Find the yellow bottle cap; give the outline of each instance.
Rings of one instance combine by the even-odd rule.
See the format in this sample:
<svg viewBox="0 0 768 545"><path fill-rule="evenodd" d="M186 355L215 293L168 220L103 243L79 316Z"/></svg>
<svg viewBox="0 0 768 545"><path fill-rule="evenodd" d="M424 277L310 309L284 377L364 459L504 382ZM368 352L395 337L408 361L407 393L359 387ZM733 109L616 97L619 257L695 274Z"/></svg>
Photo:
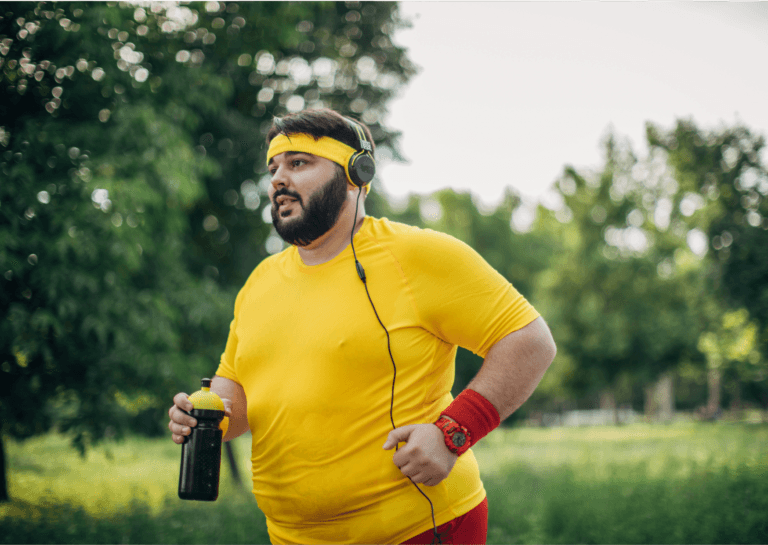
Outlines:
<svg viewBox="0 0 768 545"><path fill-rule="evenodd" d="M193 403L194 409L213 410L217 410L224 411L224 406L223 402L219 396L213 392L210 391L210 379L202 379L203 384L202 389L189 396L189 400Z"/></svg>
<svg viewBox="0 0 768 545"><path fill-rule="evenodd" d="M219 396L210 390L211 380L206 378L202 380L202 389L190 395L188 399L192 402L194 409L225 411L224 403ZM219 426L225 435L228 428L228 417L224 416Z"/></svg>

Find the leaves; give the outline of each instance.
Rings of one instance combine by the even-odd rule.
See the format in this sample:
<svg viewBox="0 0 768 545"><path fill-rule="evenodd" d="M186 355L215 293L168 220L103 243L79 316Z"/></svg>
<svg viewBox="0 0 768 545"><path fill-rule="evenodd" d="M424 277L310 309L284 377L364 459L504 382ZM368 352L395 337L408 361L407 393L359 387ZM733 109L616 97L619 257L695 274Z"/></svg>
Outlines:
<svg viewBox="0 0 768 545"><path fill-rule="evenodd" d="M0 17L0 177L0 271L2 275L0 337L0 416L4 433L23 438L46 430L56 421L83 449L106 434L131 429L157 429L136 422L140 415L126 399L144 399L151 408L167 403L171 396L214 370L225 341L235 295L252 269L268 254L264 244L272 229L261 217L267 204L260 179L264 172L263 133L273 117L308 106L328 105L360 116L371 125L381 150L395 150L395 135L380 124L386 102L413 71L403 52L388 39L398 24L395 3L209 3L187 6L40 2L3 5Z"/></svg>

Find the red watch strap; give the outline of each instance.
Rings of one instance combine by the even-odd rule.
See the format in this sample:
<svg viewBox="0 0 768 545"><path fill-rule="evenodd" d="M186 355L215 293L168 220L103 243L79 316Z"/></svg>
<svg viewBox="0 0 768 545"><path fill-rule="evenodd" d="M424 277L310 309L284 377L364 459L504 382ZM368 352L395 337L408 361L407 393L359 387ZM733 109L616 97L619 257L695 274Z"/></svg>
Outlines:
<svg viewBox="0 0 768 545"><path fill-rule="evenodd" d="M471 439L470 446L475 444L492 430L499 426L501 420L498 411L484 396L471 389L464 389L441 414L449 417L467 429Z"/></svg>
<svg viewBox="0 0 768 545"><path fill-rule="evenodd" d="M467 451L471 445L471 435L469 430L445 416L441 416L434 424L443 431L446 445L455 454L460 455ZM463 441L460 446L455 443L457 433L463 436Z"/></svg>

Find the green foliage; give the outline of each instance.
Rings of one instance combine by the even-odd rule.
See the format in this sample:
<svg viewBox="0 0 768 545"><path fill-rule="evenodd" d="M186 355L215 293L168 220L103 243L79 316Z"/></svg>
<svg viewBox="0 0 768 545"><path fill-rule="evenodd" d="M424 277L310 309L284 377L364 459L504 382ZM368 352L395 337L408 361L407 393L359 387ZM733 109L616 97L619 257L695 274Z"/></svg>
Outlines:
<svg viewBox="0 0 768 545"><path fill-rule="evenodd" d="M725 312L722 317L722 321L715 331L708 331L702 334L699 339L699 348L707 357L709 367L713 369L724 369L732 367L738 370L738 375L748 380L760 379L764 373L764 367L761 363L761 356L757 344L757 327L755 323L750 321L746 308L731 312Z"/></svg>
<svg viewBox="0 0 768 545"><path fill-rule="evenodd" d="M764 514L768 506L768 483L764 453L768 443L768 429L763 425L679 424L664 426L639 425L595 428L495 430L474 448L489 499L489 543L765 543L768 535ZM164 439L153 440L129 438L118 444L108 443L92 449L84 460L66 446L66 439L51 435L9 445L13 502L0 506L0 543L268 543L264 519L250 493L239 493L224 474L220 498L214 503L186 502L176 499L179 447ZM249 462L247 455L240 458L243 469ZM247 440L237 446L247 447Z"/></svg>
<svg viewBox="0 0 768 545"><path fill-rule="evenodd" d="M667 161L678 184L672 209L673 220L698 231L706 242L707 251L702 268L706 275L702 288L710 300L703 312L707 326L698 338L698 348L706 357L707 366L723 374L726 389L736 392L735 401L739 403L741 390L749 391L764 404L768 399L768 356L766 349L768 342L768 257L768 171L759 156L765 145L764 137L754 134L743 125L712 131L701 130L691 120L679 120L672 129L665 131L650 123L647 128L648 142Z"/></svg>
<svg viewBox="0 0 768 545"><path fill-rule="evenodd" d="M616 428L584 428L545 430L519 429L503 431L503 437L492 435L475 448L489 499L489 543L764 543L768 537L768 528L763 515L768 507L768 482L764 460L758 454L768 438L765 426L679 425L654 427L639 425Z"/></svg>
<svg viewBox="0 0 768 545"><path fill-rule="evenodd" d="M740 287L752 286L749 316L759 331L732 341L750 340L746 356L730 364L752 398L765 406L766 358L760 353L765 343L757 317L766 307L757 293L766 287L759 256L766 255L758 235L765 229L752 226L764 204L765 168L757 160L762 141L741 127L708 134L700 133L689 123L680 122L676 131L664 135L649 128L650 155L639 159L627 144L612 134L606 138L604 163L595 171L567 167L553 190L562 203L551 210L540 205L531 229L522 233L510 228L510 221L521 200L512 192L493 211L477 205L470 195L446 190L422 197L413 195L397 210L387 202L371 202L373 213L408 223L447 232L468 243L528 297L547 320L558 344L558 357L530 402L521 409L521 417L533 407L552 411L567 406L593 406L600 392L612 390L621 405L642 405L643 385L654 382L663 373L682 369L686 380L706 380L703 373L713 353L709 340L729 335L722 330L727 298L735 303L724 275L729 267L746 267L753 279ZM715 233L713 225L723 217L737 218L750 235L737 237L749 263L725 261L736 244L732 231ZM464 389L481 365L480 358L459 349L454 393ZM709 238L711 251L693 250L697 238ZM721 179L732 185L720 188L714 183Z"/></svg>
<svg viewBox="0 0 768 545"><path fill-rule="evenodd" d="M212 374L225 341L235 295L254 266L268 254L263 244L272 228L261 219L265 206L263 135L273 116L306 107L329 106L360 117L372 127L381 154L396 158L395 134L380 123L389 97L414 71L403 51L389 40L399 21L395 3L218 3L139 6L127 3L41 3L4 4L0 10L0 185L0 316L0 433L20 438L42 433L55 424L71 433L82 452L89 443L133 429L157 434L171 394L194 387L199 377Z"/></svg>
<svg viewBox="0 0 768 545"><path fill-rule="evenodd" d="M739 126L709 132L701 130L691 121L680 120L669 132L651 124L647 128L649 144L666 153L680 185L674 210L682 222L705 232L710 252L708 256L712 272L709 286L714 289L732 310L746 309L759 326L761 343L768 343L768 258L768 171L760 159L761 150L765 147L764 137L753 134L747 127ZM693 212L686 211L683 202L687 199L699 205Z"/></svg>
<svg viewBox="0 0 768 545"><path fill-rule="evenodd" d="M547 501L542 524L552 543L751 543L764 542L768 535L764 514L768 506L768 483L761 478L762 472L742 466L734 471L704 469L693 478L676 480L674 488L664 481L643 482L644 472L640 468L621 468L624 474L609 483L591 484L577 483L572 473L566 472L561 473L560 494Z"/></svg>
<svg viewBox="0 0 768 545"><path fill-rule="evenodd" d="M760 298L766 284L760 256L766 255L760 233L765 232L762 219L768 180L758 155L763 142L743 128L724 129L714 133L701 133L690 123L682 122L668 135L649 127L650 155L639 159L627 144L612 134L606 137L604 162L596 171L567 167L553 190L562 203L551 210L540 205L531 229L522 233L508 227L520 200L513 192L493 211L477 205L471 195L445 190L421 197L413 195L397 210L386 202L371 202L375 214L452 234L475 248L535 305L549 323L558 346L558 357L520 416L531 410L556 410L571 406L594 407L599 394L611 390L618 404L642 406L645 386L670 371L686 380L686 407L691 410L705 401L695 383L705 381L707 363L723 357L730 389L747 391L751 402L768 404L765 327L759 318L768 306ZM482 364L479 358L459 349L454 394L464 388ZM723 326L730 305L737 305L729 311L749 316L736 329ZM741 225L718 232L725 217ZM730 258L737 245L747 261ZM736 290L750 290L751 297L733 298ZM740 281L726 276L738 268ZM739 346L739 355L727 346Z"/></svg>
<svg viewBox="0 0 768 545"><path fill-rule="evenodd" d="M533 231L549 234L549 243L558 250L549 266L539 277L534 296L550 324L560 351L572 364L563 378L572 390L584 395L615 386L620 377L628 373L644 381L650 381L665 370L700 357L696 349L697 332L702 328L695 295L701 284L699 269L678 268L673 274L660 274L660 264L669 258L669 249L662 243L649 208L659 198L654 187L644 184L637 176L639 161L628 147L611 136L605 141L605 163L600 172L582 174L568 166L555 188L563 203L559 210L552 211L540 206ZM676 238L672 247L681 251L680 258L692 259L683 238Z"/></svg>
<svg viewBox="0 0 768 545"><path fill-rule="evenodd" d="M95 515L78 506L48 502L41 505L18 505L19 509L29 516L8 518L0 522L1 532L0 543L109 543L165 544L270 543L265 520L252 501L239 497L228 498L226 506L219 505L213 506L198 504L169 504L160 515L153 514L149 508L138 500L134 501L122 513L103 516ZM35 530L29 531L32 523Z"/></svg>
<svg viewBox="0 0 768 545"><path fill-rule="evenodd" d="M136 420L115 401L120 391L144 395L143 409L157 411L184 372L202 373L216 353L203 346L223 319L232 296L208 280L192 276L183 263L183 240L188 227L186 211L203 192L202 177L215 171L215 163L193 152L189 136L176 125L185 108L171 101L153 102L150 90L129 86L130 74L119 71L101 33L86 31L98 25L101 18L114 18L119 10L103 5L84 10L76 4L66 5L70 17L83 22L65 25L63 8L57 17L33 5L13 6L32 26L25 37L11 27L27 28L20 18L3 17L3 36L16 35L5 58L3 92L11 99L4 104L0 123L10 136L1 167L7 179L0 189L0 235L6 242L0 252L0 267L5 272L2 305L8 316L0 325L2 345L3 432L23 438L46 430L55 421L71 432L82 450L90 441L131 428ZM21 72L31 77L25 91L14 77ZM17 62L26 69L13 72L10 64ZM59 103L45 102L50 91ZM99 93L96 83L108 84Z"/></svg>
<svg viewBox="0 0 768 545"><path fill-rule="evenodd" d="M82 452L89 443L130 430L159 434L170 394L195 387L198 377L212 373L224 343L235 294L258 262L269 254L265 241L275 233L266 221L264 135L274 116L308 107L328 106L359 117L371 126L380 160L398 159L397 133L382 125L387 102L415 71L403 50L391 42L392 32L401 25L395 3L224 3L180 5L12 3L0 7L0 275L0 433L23 439L57 426L71 433ZM558 345L558 358L520 417L533 405L550 410L570 405L592 405L597 393L612 388L619 403L635 403L637 388L672 370L700 381L703 369L717 365L752 398L768 404L766 344L768 340L768 241L766 231L768 175L759 155L765 143L743 126L705 132L682 120L670 131L648 126L649 157L641 158L615 136L606 139L604 164L595 172L567 167L554 188L563 205L555 211L539 206L532 230L522 233L509 228L520 198L510 191L495 210L479 206L469 194L445 190L426 197L411 196L403 207L395 207L378 188L368 197L367 213L446 232L468 243L530 299L550 324ZM463 389L479 368L481 360L463 349L458 352L455 393ZM709 251L694 251L697 238Z"/></svg>
<svg viewBox="0 0 768 545"><path fill-rule="evenodd" d="M758 154L764 142L741 127L704 134L686 121L667 134L649 125L650 155L638 159L629 146L611 134L605 141L605 164L595 173L567 167L555 187L563 205L553 211L540 206L533 232L547 235L556 256L538 277L533 297L550 324L565 364L562 381L573 392L583 396L616 387L629 377L642 383L652 382L661 374L681 366L704 368L713 353L711 340L721 326L725 300L748 309L757 324L768 305L761 300L766 274L760 261L766 253L760 233L764 233L762 216L768 180ZM765 381L765 366L756 349L750 349L751 372L740 373L740 380ZM737 281L727 275L730 268L745 270ZM627 390L619 402L631 403L632 391ZM749 297L734 297L737 290L749 290ZM745 256L734 261L732 249Z"/></svg>
<svg viewBox="0 0 768 545"><path fill-rule="evenodd" d="M11 503L0 506L0 543L269 543L265 521L250 492L236 487L226 464L222 466L219 498L215 503L181 501L177 496L180 448L166 438L149 440L132 436L119 441L107 440L89 450L84 457L68 446L66 437L50 434L36 437L21 443L10 442L9 453ZM250 448L249 437L235 440L235 453L245 454ZM249 471L249 455L236 457L241 473Z"/></svg>

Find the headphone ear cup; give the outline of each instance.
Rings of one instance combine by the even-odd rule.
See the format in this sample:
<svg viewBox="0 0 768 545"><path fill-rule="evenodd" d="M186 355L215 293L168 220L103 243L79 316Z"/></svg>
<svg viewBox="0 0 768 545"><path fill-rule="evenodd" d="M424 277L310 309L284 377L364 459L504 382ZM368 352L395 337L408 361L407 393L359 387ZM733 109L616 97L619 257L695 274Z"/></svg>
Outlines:
<svg viewBox="0 0 768 545"><path fill-rule="evenodd" d="M375 174L375 162L372 156L367 151L359 154L355 154L350 160L348 167L348 171L352 182L358 187L367 185L373 178Z"/></svg>

